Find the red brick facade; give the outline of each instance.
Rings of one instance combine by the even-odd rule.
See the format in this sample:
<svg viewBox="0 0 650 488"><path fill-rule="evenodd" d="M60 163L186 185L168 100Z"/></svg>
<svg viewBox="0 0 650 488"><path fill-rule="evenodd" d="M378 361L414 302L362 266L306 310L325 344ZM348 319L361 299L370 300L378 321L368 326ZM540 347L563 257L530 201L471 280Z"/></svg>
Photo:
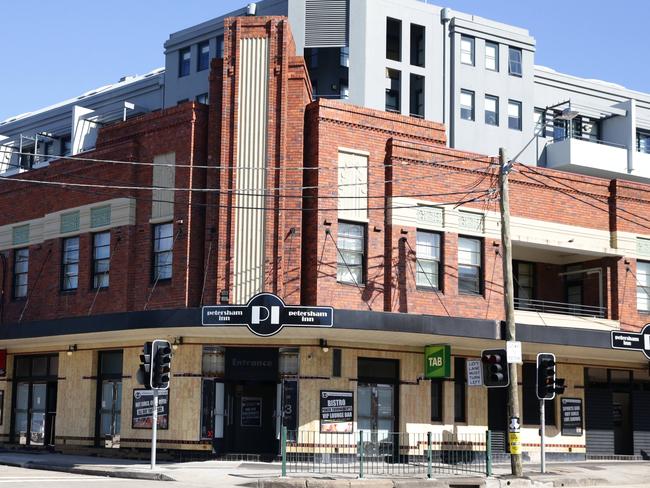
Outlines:
<svg viewBox="0 0 650 488"><path fill-rule="evenodd" d="M220 302L224 291L232 297L235 188L237 145L239 41L246 36L270 38L267 144L265 272L264 289L282 296L287 303L330 305L338 308L503 319L502 272L499 238L483 237L482 293L475 295L458 294L458 233L442 233L440 291L418 289L415 280L415 227L393 224L393 198L408 196L438 204L468 200L479 191L497 187L497 167L494 159L447 148L444 127L440 124L326 100L311 102L311 87L303 58L297 57L286 19L271 17L243 17L226 21L224 59L212 61L209 108L191 102L101 129L96 150L82 157L109 160L151 162L157 154L176 153L175 187L210 191L175 191L173 279L157 285L152 294L151 265L152 251L151 190L57 187L5 182L0 195L0 225L14 224L65 209L118 197L136 198L136 225L111 229L112 254L109 289L97 293L90 286L91 233L80 235L80 272L77 292L61 292L61 239L51 239L30 248L28 300L11 300L13 251L6 251L2 321L12 323L66 317L150 309L194 307ZM650 235L650 186L517 165L509 178L512 216L603 231ZM337 168L339 147L368 152L368 203L366 280L360 287L337 282ZM595 254L578 263L583 268L602 267L606 317L620 321L625 329L639 329L650 317L637 311L634 258ZM24 179L146 187L152 185L152 166L69 160L57 160L48 167L19 175ZM566 295L558 275L564 267L541 260L535 267L535 287L540 300L566 302ZM498 212L498 197L495 191L462 207L483 212ZM582 292L584 305L597 305L597 285L585 282Z"/></svg>

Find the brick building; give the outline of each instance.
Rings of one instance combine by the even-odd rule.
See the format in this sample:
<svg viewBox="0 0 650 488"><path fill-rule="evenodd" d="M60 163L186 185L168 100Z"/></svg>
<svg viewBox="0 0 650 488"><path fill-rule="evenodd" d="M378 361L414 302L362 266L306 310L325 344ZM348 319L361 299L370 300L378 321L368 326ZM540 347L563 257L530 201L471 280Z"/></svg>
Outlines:
<svg viewBox="0 0 650 488"><path fill-rule="evenodd" d="M503 347L503 299L496 161L492 157L447 149L443 124L326 100L312 101L311 85L303 58L297 56L287 21L279 16L227 19L223 58L211 60L209 105L190 102L101 128L95 150L6 178L0 196L0 245L3 251L0 345L6 349L0 438L4 443L71 448L147 448L150 431L133 410L139 387L135 380L142 343L164 337L174 343L173 377L160 444L161 449L277 455L277 433L282 421L292 430L320 432L319 399L324 392L348 393L354 400L354 419L340 429L458 434L493 430L495 448L506 450L505 390L469 386L465 366L485 348ZM650 447L644 412L650 407L650 374L642 354L611 349L611 331L639 332L650 314L644 281L650 272L650 186L623 180L607 180L515 164L510 180L518 337L523 343L522 390L524 451L533 459L539 450L534 361L538 352L554 352L568 390L547 406L549 450L559 457L611 454L640 455ZM254 336L247 326L204 326L202 306L242 306L261 291L279 296L286 305L333 306L333 327L286 327L271 337ZM424 347L433 344L451 346L451 372L445 379L424 379ZM581 401L581 426L565 430L561 419L563 398Z"/></svg>

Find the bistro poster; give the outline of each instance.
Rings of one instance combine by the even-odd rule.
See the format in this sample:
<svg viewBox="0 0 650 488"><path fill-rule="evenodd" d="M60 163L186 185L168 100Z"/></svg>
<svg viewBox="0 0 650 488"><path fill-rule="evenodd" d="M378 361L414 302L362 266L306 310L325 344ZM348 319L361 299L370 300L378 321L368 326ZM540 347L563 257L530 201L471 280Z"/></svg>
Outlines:
<svg viewBox="0 0 650 488"><path fill-rule="evenodd" d="M321 390L320 395L320 431L323 433L353 433L354 395L352 391L331 391Z"/></svg>
<svg viewBox="0 0 650 488"><path fill-rule="evenodd" d="M132 429L152 429L153 416L153 394L152 390L140 389L133 389L132 420ZM159 390L158 397L158 429L168 429L169 415L169 390Z"/></svg>

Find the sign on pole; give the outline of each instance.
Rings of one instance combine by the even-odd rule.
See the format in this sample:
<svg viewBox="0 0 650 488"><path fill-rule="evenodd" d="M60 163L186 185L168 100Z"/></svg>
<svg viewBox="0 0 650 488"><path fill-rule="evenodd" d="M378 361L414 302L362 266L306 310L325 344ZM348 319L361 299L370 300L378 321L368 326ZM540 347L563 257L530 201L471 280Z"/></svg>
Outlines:
<svg viewBox="0 0 650 488"><path fill-rule="evenodd" d="M483 384L482 363L480 359L471 359L466 361L467 375L467 382L468 386L482 386Z"/></svg>
<svg viewBox="0 0 650 488"><path fill-rule="evenodd" d="M646 324L640 333L619 331L611 331L611 345L613 349L633 350L640 351L645 354L646 358L650 359L650 324Z"/></svg>
<svg viewBox="0 0 650 488"><path fill-rule="evenodd" d="M508 364L522 364L522 345L520 341L507 341L506 343L507 359Z"/></svg>

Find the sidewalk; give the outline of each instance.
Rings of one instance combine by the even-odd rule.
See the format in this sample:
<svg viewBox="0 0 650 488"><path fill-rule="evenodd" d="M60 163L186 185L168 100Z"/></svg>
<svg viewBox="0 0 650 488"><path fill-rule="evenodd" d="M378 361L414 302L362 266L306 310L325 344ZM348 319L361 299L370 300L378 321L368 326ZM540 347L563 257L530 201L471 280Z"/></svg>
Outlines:
<svg viewBox="0 0 650 488"><path fill-rule="evenodd" d="M650 462L594 462L549 464L547 474L539 474L539 466L525 465L524 479L513 479L508 476L509 465L495 465L495 476L488 478L480 476L465 477L459 476L439 475L433 480L401 477L393 479L377 478L359 480L352 476L345 477L323 474L312 476L306 473L285 478L279 478L280 463L259 463L232 461L208 461L181 463L160 463L155 471L151 471L148 462L41 452L22 452L9 451L0 453L0 464L24 468L58 471L80 474L132 479L184 482L196 486L215 486L217 479L228 480L242 486L265 488L330 488L363 486L377 488L399 488L469 486L492 488L497 487L521 488L526 487L561 487L647 485L650 478Z"/></svg>

